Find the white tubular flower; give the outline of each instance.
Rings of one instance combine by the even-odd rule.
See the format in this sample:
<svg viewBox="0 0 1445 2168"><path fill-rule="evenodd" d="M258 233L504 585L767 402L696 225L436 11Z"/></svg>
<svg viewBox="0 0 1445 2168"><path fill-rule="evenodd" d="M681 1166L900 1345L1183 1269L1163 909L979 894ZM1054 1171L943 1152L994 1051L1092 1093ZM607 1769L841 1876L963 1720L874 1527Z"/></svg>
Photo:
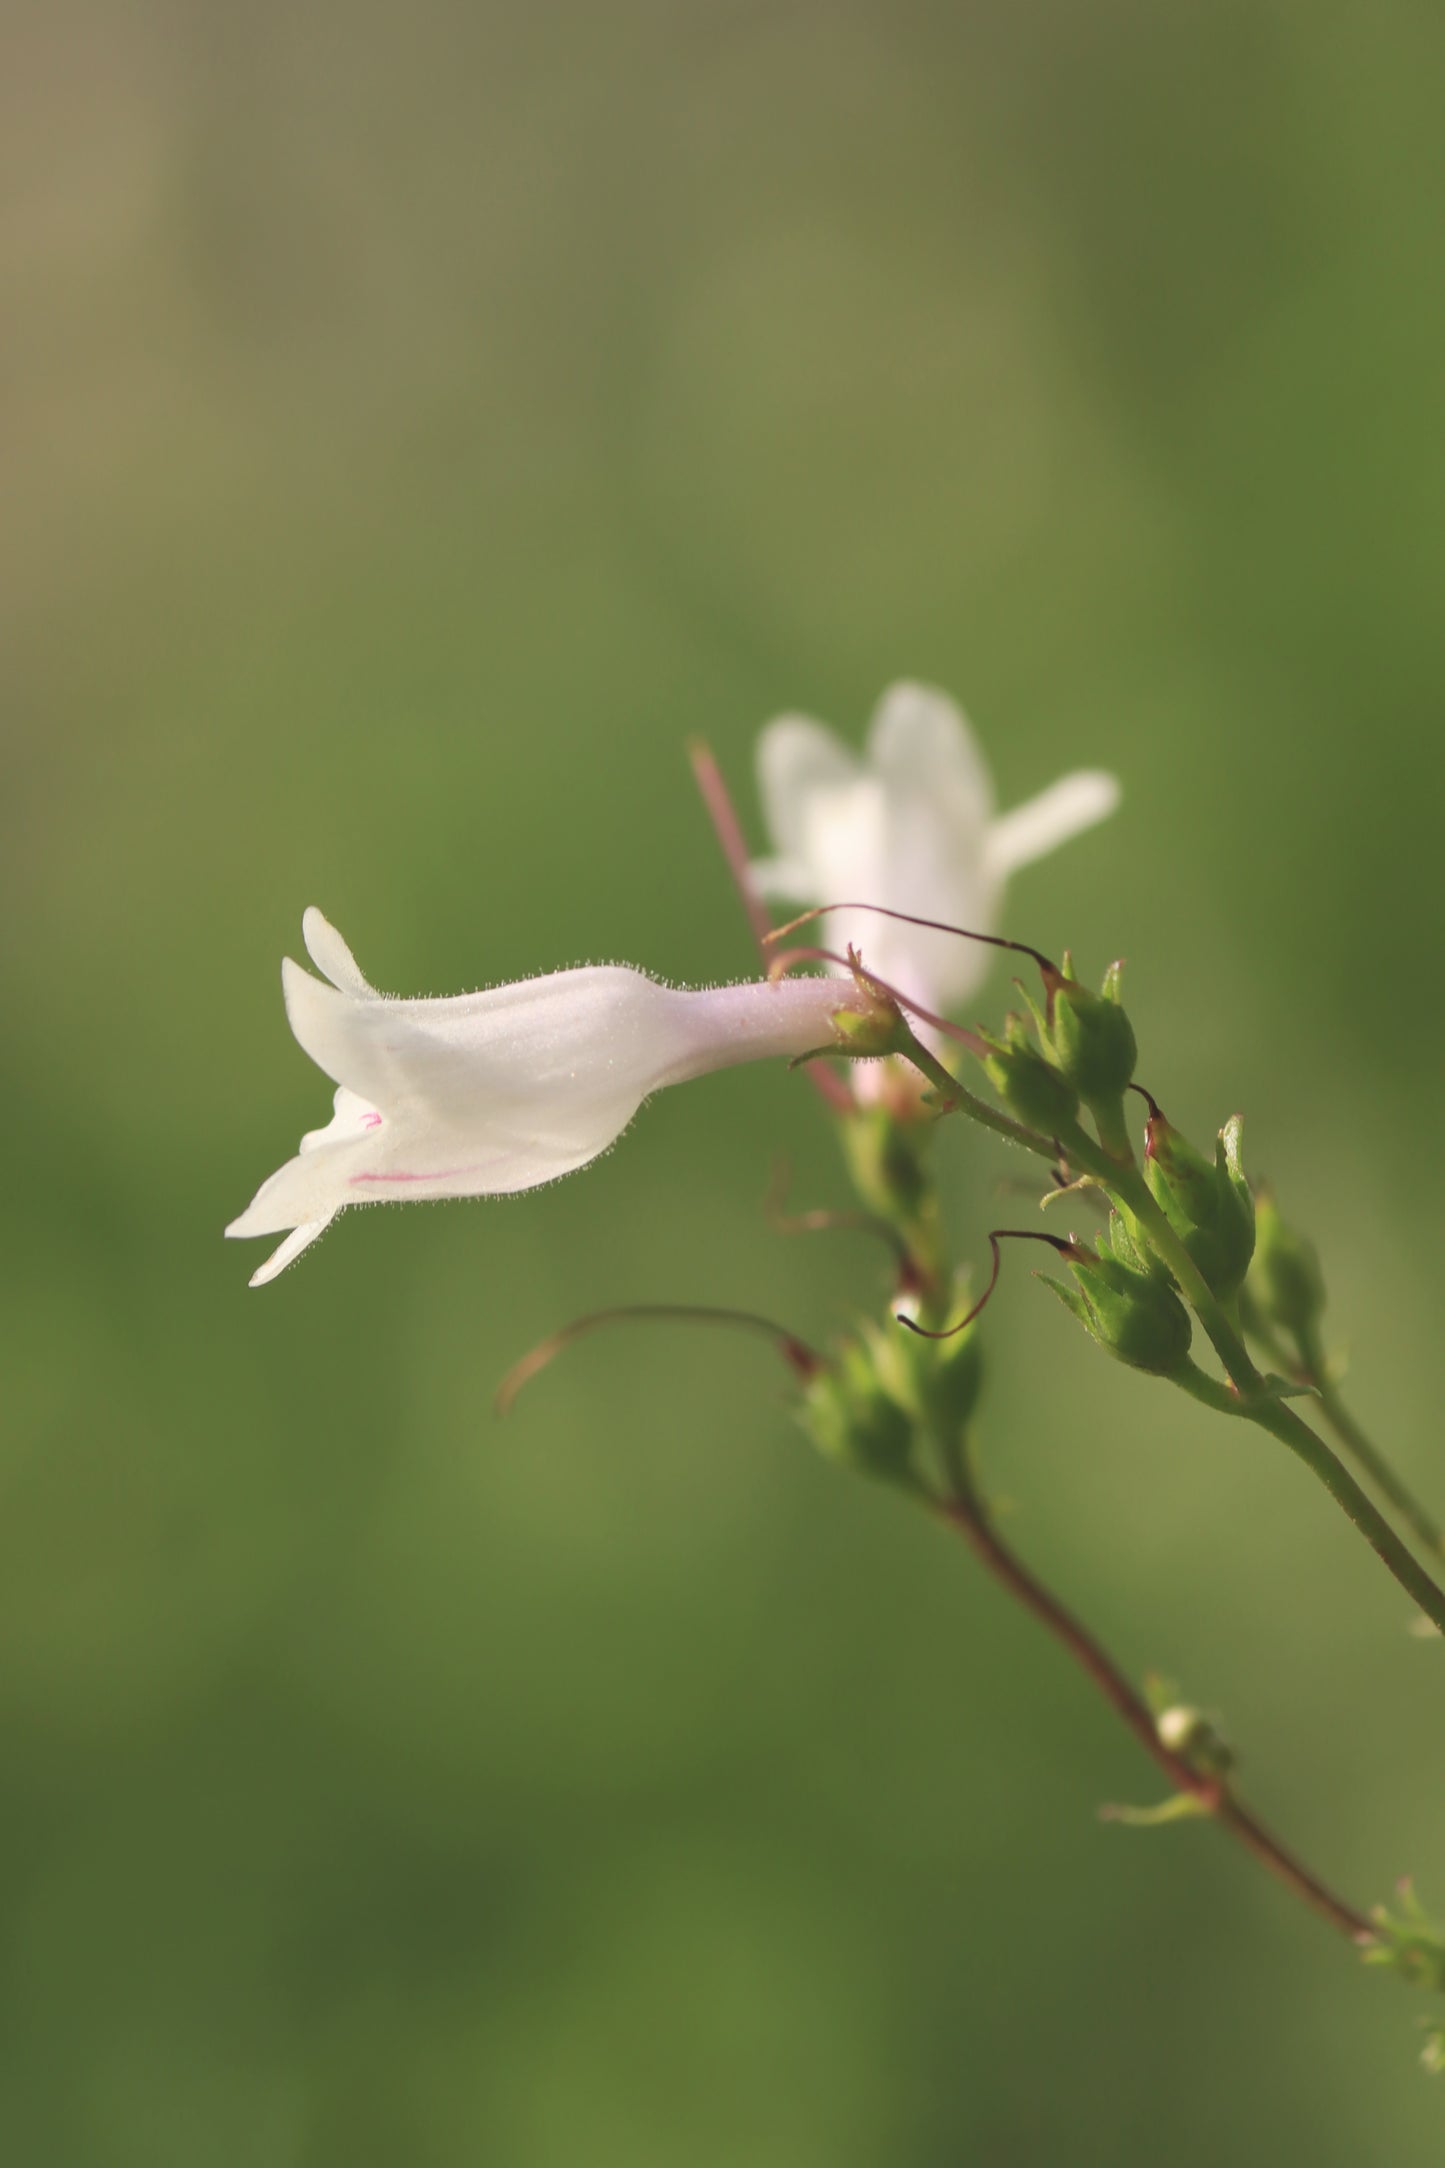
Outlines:
<svg viewBox="0 0 1445 2168"><path fill-rule="evenodd" d="M752 865L752 878L761 895L801 905L856 900L993 934L1008 875L1109 815L1119 801L1116 779L1101 771L1076 771L1007 814L996 818L991 779L970 728L956 705L939 690L906 682L891 686L880 699L862 758L821 725L803 717L783 716L765 728L758 747L758 768L765 817L777 855ZM980 945L859 912L829 914L822 943L837 950L855 945L869 970L916 1002L937 1012L954 1008L976 990L988 969L988 951Z"/></svg>
<svg viewBox="0 0 1445 2168"><path fill-rule="evenodd" d="M805 1053L837 1042L832 1016L868 1000L849 980L812 977L693 990L668 987L627 966L572 969L459 997L405 1000L380 995L366 982L338 931L313 907L302 918L305 944L326 985L286 958L282 987L291 1028L303 1049L337 1085L331 1123L302 1137L299 1153L264 1183L248 1209L224 1230L232 1238L291 1232L249 1283L264 1285L296 1258L346 1205L508 1193L541 1185L584 1166L611 1146L654 1090L748 1060Z"/></svg>

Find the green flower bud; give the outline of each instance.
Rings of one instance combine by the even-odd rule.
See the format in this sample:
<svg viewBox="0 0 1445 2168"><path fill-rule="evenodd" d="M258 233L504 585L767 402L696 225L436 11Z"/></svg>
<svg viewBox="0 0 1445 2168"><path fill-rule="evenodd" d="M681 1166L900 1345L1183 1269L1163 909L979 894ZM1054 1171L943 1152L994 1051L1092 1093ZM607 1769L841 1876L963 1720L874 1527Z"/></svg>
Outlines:
<svg viewBox="0 0 1445 2168"><path fill-rule="evenodd" d="M1436 1992L1445 1990L1445 1935L1424 1911L1408 1877L1397 1885L1398 1911L1392 1914L1385 1906L1374 1907L1371 1914L1376 1940L1363 1951L1365 1964L1394 1968L1410 1985Z"/></svg>
<svg viewBox="0 0 1445 2168"><path fill-rule="evenodd" d="M1296 1338L1310 1339L1316 1332L1325 1306L1325 1289L1317 1255L1312 1244L1283 1221L1272 1192L1262 1186L1256 1200L1256 1248L1246 1290L1267 1321Z"/></svg>
<svg viewBox="0 0 1445 2168"><path fill-rule="evenodd" d="M1068 1256L1076 1287L1044 1278L1096 1340L1120 1361L1149 1373L1168 1376L1178 1371L1186 1360L1193 1332L1187 1310L1164 1277L1123 1262L1111 1249L1108 1237L1100 1236L1097 1251L1072 1245Z"/></svg>
<svg viewBox="0 0 1445 2168"><path fill-rule="evenodd" d="M955 1433L964 1433L972 1420L982 1388L984 1369L981 1337L972 1324L946 1341L935 1343L936 1360L926 1380L926 1395L929 1411L944 1428Z"/></svg>
<svg viewBox="0 0 1445 2168"><path fill-rule="evenodd" d="M1213 1293L1225 1301L1240 1290L1255 1248L1255 1203L1240 1162L1241 1118L1234 1116L1219 1134L1214 1161L1209 1161L1152 1105L1146 1128L1145 1180Z"/></svg>
<svg viewBox="0 0 1445 2168"><path fill-rule="evenodd" d="M925 1420L946 1434L958 1437L967 1431L975 1411L983 1383L982 1337L976 1321L940 1340L894 1330L887 1338L885 1354L907 1368L907 1382L900 1396ZM968 1306L968 1279L961 1275L954 1289L954 1303L961 1308ZM890 1376L880 1356L880 1376Z"/></svg>
<svg viewBox="0 0 1445 2168"><path fill-rule="evenodd" d="M831 1050L859 1058L876 1059L901 1050L907 1037L901 1013L896 1003L860 978L851 1002L838 1008L830 1018L837 1043Z"/></svg>
<svg viewBox="0 0 1445 2168"><path fill-rule="evenodd" d="M1174 1704L1159 1711L1154 1722L1160 1742L1198 1775L1213 1779L1224 1779L1235 1765L1235 1753L1216 1726L1198 1709L1186 1704Z"/></svg>
<svg viewBox="0 0 1445 2168"><path fill-rule="evenodd" d="M1079 1102L1078 1092L1062 1073L1034 1044L1023 1021L1015 1014L1007 1019L1004 1041L988 1040L992 1050L984 1060L984 1068L1005 1106L1023 1123L1051 1138L1074 1122Z"/></svg>
<svg viewBox="0 0 1445 2168"><path fill-rule="evenodd" d="M1141 1273L1168 1279L1167 1270L1132 1217L1126 1220L1119 1210L1111 1210L1109 1221L1109 1246L1118 1261Z"/></svg>
<svg viewBox="0 0 1445 2168"><path fill-rule="evenodd" d="M913 1420L899 1403L879 1382L869 1352L856 1341L844 1345L835 1365L818 1370L804 1385L800 1413L803 1424L819 1451L827 1457L882 1480L909 1485L913 1482L912 1457L915 1433Z"/></svg>
<svg viewBox="0 0 1445 2168"><path fill-rule="evenodd" d="M1048 978L1049 1008L1044 1034L1045 1048L1086 1105L1093 1109L1100 1105L1116 1109L1134 1074L1137 1058L1137 1041L1130 1021L1120 1002L1122 963L1113 964L1104 978L1102 994L1094 994L1075 978L1071 959L1066 953L1062 973Z"/></svg>
<svg viewBox="0 0 1445 2168"><path fill-rule="evenodd" d="M981 1333L976 1320L942 1338L898 1329L898 1318L892 1315L883 1327L865 1321L860 1330L876 1382L912 1419L956 1436L968 1429L982 1386L983 1364ZM953 1304L966 1309L969 1297L967 1274L959 1274L952 1289Z"/></svg>

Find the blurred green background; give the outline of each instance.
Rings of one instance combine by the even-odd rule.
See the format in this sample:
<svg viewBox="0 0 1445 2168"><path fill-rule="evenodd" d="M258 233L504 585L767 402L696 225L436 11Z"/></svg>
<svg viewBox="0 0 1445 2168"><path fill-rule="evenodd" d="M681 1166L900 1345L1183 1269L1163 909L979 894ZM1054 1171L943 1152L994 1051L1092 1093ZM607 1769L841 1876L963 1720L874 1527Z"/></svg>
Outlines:
<svg viewBox="0 0 1445 2168"><path fill-rule="evenodd" d="M580 1349L498 1427L490 1393L522 1348L596 1301L663 1295L748 1304L821 1338L885 1287L853 1238L788 1243L761 1209L773 1156L788 1154L800 1203L844 1201L834 1145L802 1080L746 1069L668 1095L586 1176L517 1201L359 1215L262 1294L220 1229L330 1102L284 1027L276 965L317 901L384 987L433 993L605 957L691 981L746 973L750 954L681 752L705 732L745 797L756 727L799 706L857 735L882 684L908 673L964 698L1010 803L1076 762L1114 766L1128 795L1114 823L1016 882L1009 929L1099 968L1123 950L1152 1087L1196 1130L1244 1107L1250 1155L1322 1241L1356 1404L1439 1508L1440 916L1444 17L1421 0L1050 4L324 5L12 0L0 81L6 784L0 799L7 1206L0 1592L1 2151L24 2168L732 2168L1255 2161L1438 2163L1445 2095L1415 2070L1414 2010L1206 1827L1133 1836L1098 1824L1100 1800L1157 1796L1157 1777L1038 1633L936 1531L808 1456L765 1350L640 1332ZM1106 1364L1019 1269L993 1309L986 1452L1016 1539L1138 1670L1158 1665L1226 1718L1259 1808L1361 1903L1408 1871L1444 1906L1442 1663L1362 1544L1285 1454ZM964 1247L977 1255L1005 1160L964 1133L947 1138Z"/></svg>

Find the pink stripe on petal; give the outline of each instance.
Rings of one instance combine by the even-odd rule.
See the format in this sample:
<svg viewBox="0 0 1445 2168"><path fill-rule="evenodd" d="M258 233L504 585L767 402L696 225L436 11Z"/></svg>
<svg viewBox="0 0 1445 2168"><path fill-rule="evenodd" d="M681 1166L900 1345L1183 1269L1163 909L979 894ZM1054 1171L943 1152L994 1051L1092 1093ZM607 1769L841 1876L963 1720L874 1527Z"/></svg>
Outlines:
<svg viewBox="0 0 1445 2168"><path fill-rule="evenodd" d="M427 1180L448 1180L460 1178L477 1171L469 1166L460 1168L418 1171L360 1172L349 1177L349 1184L353 1186L362 1183L409 1183Z"/></svg>

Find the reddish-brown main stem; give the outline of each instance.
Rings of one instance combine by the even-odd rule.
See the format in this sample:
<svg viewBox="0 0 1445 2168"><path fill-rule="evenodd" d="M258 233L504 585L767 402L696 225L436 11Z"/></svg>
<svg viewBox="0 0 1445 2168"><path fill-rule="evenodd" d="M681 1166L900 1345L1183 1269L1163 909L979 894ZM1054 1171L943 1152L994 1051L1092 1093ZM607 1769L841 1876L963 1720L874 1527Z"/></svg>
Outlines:
<svg viewBox="0 0 1445 2168"><path fill-rule="evenodd" d="M1369 1920L1335 1895L1290 1853L1219 1781L1199 1774L1161 1741L1150 1709L1102 1647L999 1538L980 1508L969 1499L940 1503L939 1516L958 1532L997 1580L1059 1642L1107 1700L1176 1789L1190 1794L1292 1893L1337 1930L1357 1943L1375 1941L1376 1933Z"/></svg>

